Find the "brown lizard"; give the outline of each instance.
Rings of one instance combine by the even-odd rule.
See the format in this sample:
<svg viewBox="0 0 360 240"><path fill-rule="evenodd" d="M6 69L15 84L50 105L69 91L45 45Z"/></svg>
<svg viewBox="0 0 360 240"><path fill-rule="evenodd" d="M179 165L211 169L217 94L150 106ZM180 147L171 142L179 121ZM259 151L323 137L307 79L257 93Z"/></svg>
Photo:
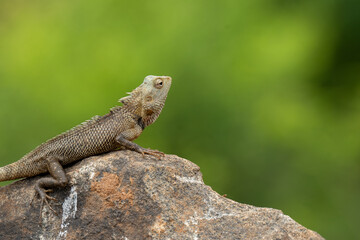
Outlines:
<svg viewBox="0 0 360 240"><path fill-rule="evenodd" d="M149 154L159 157L164 154L156 150L146 149L131 141L138 137L146 127L153 123L158 117L165 103L172 79L167 76L150 76L145 77L144 82L125 97L119 100L123 105L112 108L109 113L103 116L96 116L89 120L47 141L39 146L16 162L0 168L0 181L3 181L35 176L44 173L49 172L51 176L42 178L37 181L34 188L41 198L41 212L44 201L52 211L47 199L56 200L46 194L50 188L59 187L65 187L68 182L63 166L90 156L107 152L114 150L120 147L133 150L142 154Z"/></svg>

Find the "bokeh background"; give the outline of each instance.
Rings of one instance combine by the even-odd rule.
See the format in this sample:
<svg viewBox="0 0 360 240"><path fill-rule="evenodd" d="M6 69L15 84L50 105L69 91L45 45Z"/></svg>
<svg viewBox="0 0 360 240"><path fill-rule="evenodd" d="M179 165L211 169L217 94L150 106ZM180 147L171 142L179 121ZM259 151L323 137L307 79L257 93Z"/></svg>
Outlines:
<svg viewBox="0 0 360 240"><path fill-rule="evenodd" d="M359 239L360 206L360 0L320 0L316 1L276 0L183 0L124 1L116 0L88 1L0 0L0 164L4 165L17 160L37 145L97 114L106 114L126 92L138 86L147 74L173 76L173 84L164 110L157 122L146 130L137 141L141 146L154 148L189 159L200 166L206 183L215 190L239 202L280 209L303 225L318 232L327 239Z"/></svg>

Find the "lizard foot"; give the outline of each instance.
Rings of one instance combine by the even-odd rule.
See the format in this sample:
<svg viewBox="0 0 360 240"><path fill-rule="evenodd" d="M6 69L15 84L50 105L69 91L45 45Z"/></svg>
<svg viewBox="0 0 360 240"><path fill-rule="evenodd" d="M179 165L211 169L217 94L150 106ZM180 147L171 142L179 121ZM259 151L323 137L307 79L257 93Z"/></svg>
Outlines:
<svg viewBox="0 0 360 240"><path fill-rule="evenodd" d="M43 191L35 191L35 193L30 203L31 205L33 202L33 201L37 194L39 194L41 203L40 204L39 215L40 217L39 222L40 226L42 222L42 211L44 206L44 202L53 213L57 216L58 216L58 214L50 205L48 201L48 199L57 202L57 199L53 197L48 196L46 193L47 192L52 192L52 190L50 189L46 190L44 189L40 189Z"/></svg>
<svg viewBox="0 0 360 240"><path fill-rule="evenodd" d="M160 159L166 155L164 153L157 150L147 149L142 149L142 152L141 152L144 157L145 157L145 154L151 155L157 157L159 159Z"/></svg>
<svg viewBox="0 0 360 240"><path fill-rule="evenodd" d="M46 192L50 192L53 190L42 190L44 191L40 191L39 194L41 199L40 212L40 216L42 215L42 211L44 204L45 203L48 207L54 214L58 216L58 214L50 205L48 201L48 199L57 202L57 199L46 194Z"/></svg>

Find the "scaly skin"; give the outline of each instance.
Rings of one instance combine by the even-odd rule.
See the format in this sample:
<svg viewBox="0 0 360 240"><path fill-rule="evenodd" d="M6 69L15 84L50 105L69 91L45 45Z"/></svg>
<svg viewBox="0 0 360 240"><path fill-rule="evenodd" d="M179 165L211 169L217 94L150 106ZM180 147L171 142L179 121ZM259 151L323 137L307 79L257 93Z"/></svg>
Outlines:
<svg viewBox="0 0 360 240"><path fill-rule="evenodd" d="M41 204L52 198L46 194L48 188L59 187L63 187L69 182L62 166L82 159L90 156L112 151L122 146L140 153L154 155L158 157L164 154L156 150L146 149L132 142L135 139L142 133L143 129L153 123L159 115L165 103L166 98L171 85L171 77L165 76L154 76L150 75L145 78L143 83L131 92L130 95L119 100L123 105L111 109L109 113L103 116L97 116L86 122L45 142L16 162L0 168L0 181L10 180L38 175L42 173L49 172L51 177L42 178L36 182L35 189L41 198Z"/></svg>

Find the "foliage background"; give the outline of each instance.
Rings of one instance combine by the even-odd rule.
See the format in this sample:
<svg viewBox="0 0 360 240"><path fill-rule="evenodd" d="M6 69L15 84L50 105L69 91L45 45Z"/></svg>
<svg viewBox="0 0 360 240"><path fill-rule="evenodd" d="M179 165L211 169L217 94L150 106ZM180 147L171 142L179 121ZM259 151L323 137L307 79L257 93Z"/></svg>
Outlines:
<svg viewBox="0 0 360 240"><path fill-rule="evenodd" d="M360 27L359 0L286 1L282 0L214 0L90 1L0 0L0 153L1 165L13 162L42 142L97 114L104 114L127 92L138 86L146 74L173 76L173 84L164 111L156 123L145 131L137 141L141 145L188 158L200 166L206 183L222 194L226 193L230 199L253 205L280 209L305 226L318 232L327 239L359 239L360 193Z"/></svg>

